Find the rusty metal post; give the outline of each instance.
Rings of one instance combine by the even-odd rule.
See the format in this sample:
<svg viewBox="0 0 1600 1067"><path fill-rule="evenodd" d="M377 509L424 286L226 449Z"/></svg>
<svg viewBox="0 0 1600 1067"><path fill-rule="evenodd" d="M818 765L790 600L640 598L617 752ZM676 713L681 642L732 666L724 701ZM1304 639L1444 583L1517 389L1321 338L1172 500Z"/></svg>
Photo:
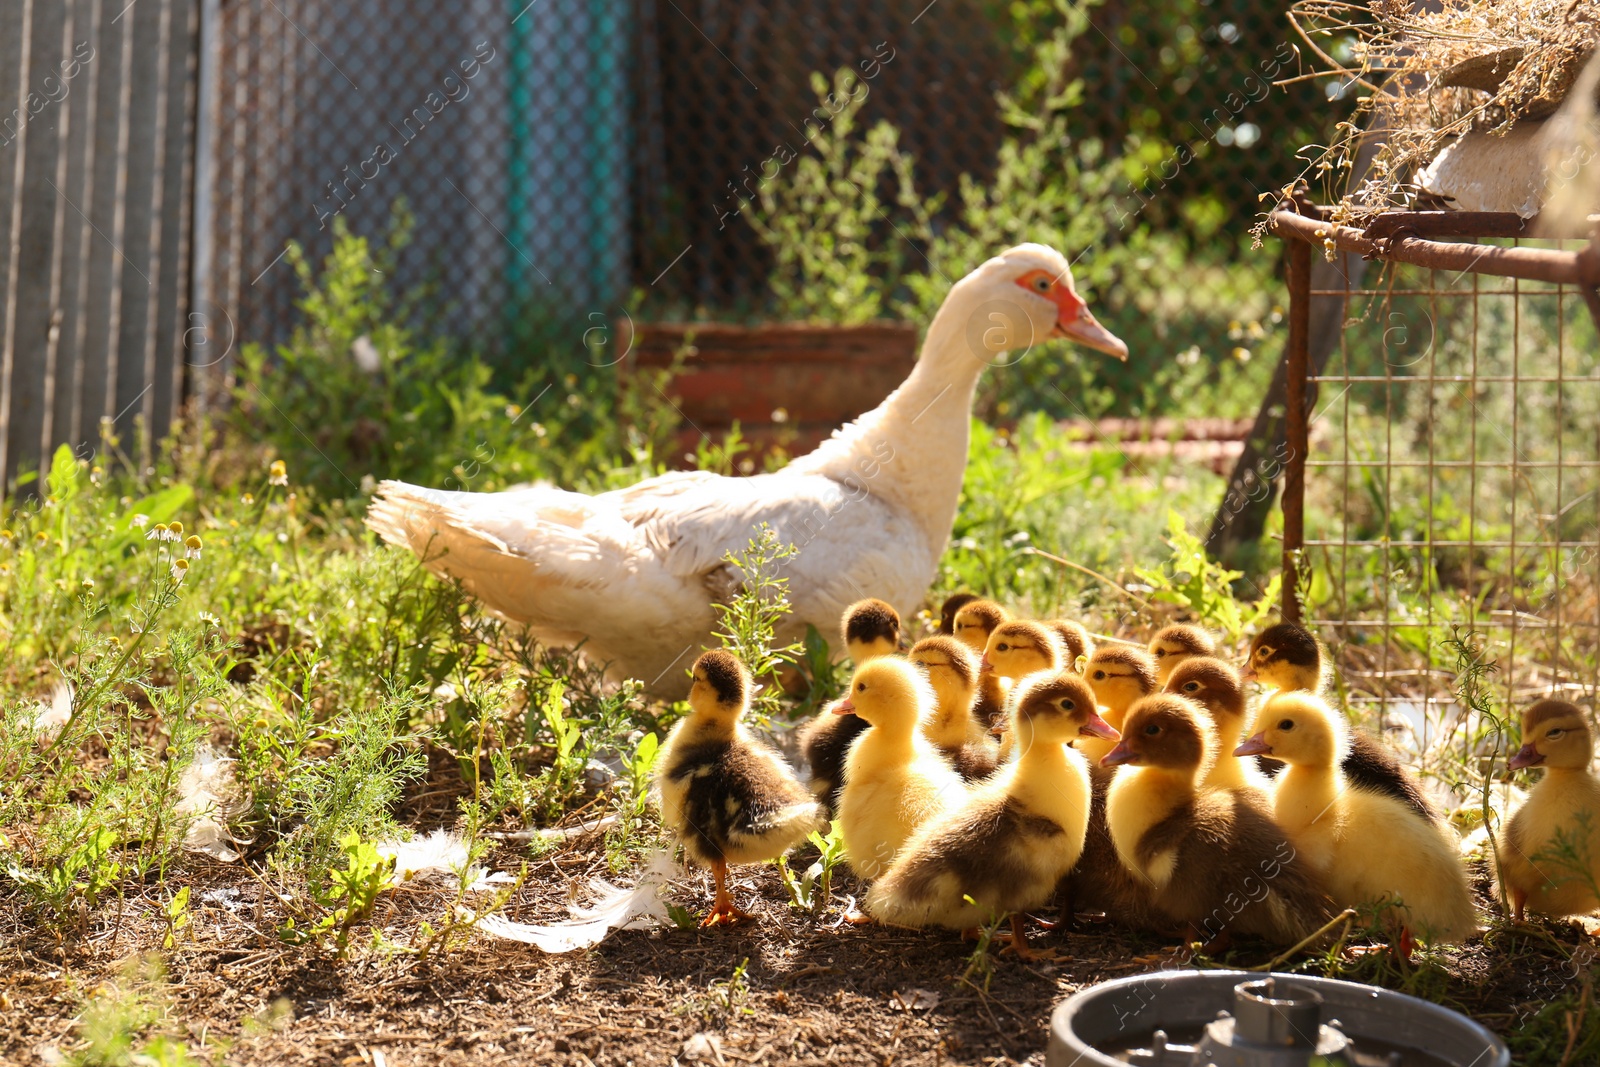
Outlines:
<svg viewBox="0 0 1600 1067"><path fill-rule="evenodd" d="M1287 281L1290 295L1289 326L1286 348L1286 395L1285 430L1287 450L1281 506L1283 515L1282 614L1287 621L1301 622L1301 606L1298 596L1298 564L1304 538L1304 495L1306 462L1309 448L1308 376L1310 371L1309 335L1310 329L1311 245L1304 241L1291 239L1288 243Z"/></svg>

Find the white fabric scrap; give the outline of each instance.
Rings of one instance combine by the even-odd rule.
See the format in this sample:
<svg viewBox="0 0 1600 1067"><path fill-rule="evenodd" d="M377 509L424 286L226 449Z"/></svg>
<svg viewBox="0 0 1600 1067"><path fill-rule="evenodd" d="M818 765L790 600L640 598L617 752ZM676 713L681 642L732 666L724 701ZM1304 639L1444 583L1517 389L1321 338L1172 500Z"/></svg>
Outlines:
<svg viewBox="0 0 1600 1067"><path fill-rule="evenodd" d="M652 855L633 889L623 888L599 878L590 879L589 888L599 899L591 906L568 905L574 917L571 921L543 925L519 923L496 914L479 919L478 928L496 937L531 944L547 953L558 954L591 947L600 943L614 930L642 928L668 922L667 901L664 892L676 870L669 850L661 850Z"/></svg>
<svg viewBox="0 0 1600 1067"><path fill-rule="evenodd" d="M232 838L225 825L224 808L234 789L233 766L234 760L205 742L197 749L193 758L179 778L179 799L175 807L176 813L193 816L185 836L184 848L204 853L221 862L232 863L241 857L232 846Z"/></svg>

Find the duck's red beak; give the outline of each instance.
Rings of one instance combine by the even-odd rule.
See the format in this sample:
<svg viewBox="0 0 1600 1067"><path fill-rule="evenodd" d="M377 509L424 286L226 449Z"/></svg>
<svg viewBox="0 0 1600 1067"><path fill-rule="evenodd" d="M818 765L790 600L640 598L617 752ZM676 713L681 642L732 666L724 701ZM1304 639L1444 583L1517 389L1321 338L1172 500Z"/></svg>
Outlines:
<svg viewBox="0 0 1600 1067"><path fill-rule="evenodd" d="M1135 762L1139 759L1128 747L1126 740L1122 740L1108 753L1100 761L1101 766L1113 766Z"/></svg>
<svg viewBox="0 0 1600 1067"><path fill-rule="evenodd" d="M835 704L831 709L833 714L842 716L855 713L855 707L851 700L847 698Z"/></svg>
<svg viewBox="0 0 1600 1067"><path fill-rule="evenodd" d="M1537 751L1532 743L1523 745L1509 760L1509 767L1513 770L1536 766L1544 762L1546 757Z"/></svg>
<svg viewBox="0 0 1600 1067"><path fill-rule="evenodd" d="M1263 734L1258 733L1241 743L1234 751L1233 755L1240 757L1256 755L1268 755L1272 754L1272 748L1264 739Z"/></svg>
<svg viewBox="0 0 1600 1067"><path fill-rule="evenodd" d="M1126 344L1100 324L1075 295L1069 294L1076 305L1074 315L1068 318L1067 307L1063 306L1052 336L1067 338L1125 361L1128 357L1128 349Z"/></svg>
<svg viewBox="0 0 1600 1067"><path fill-rule="evenodd" d="M1080 729L1080 734L1111 740L1120 740L1120 733L1096 713L1091 712L1088 719Z"/></svg>

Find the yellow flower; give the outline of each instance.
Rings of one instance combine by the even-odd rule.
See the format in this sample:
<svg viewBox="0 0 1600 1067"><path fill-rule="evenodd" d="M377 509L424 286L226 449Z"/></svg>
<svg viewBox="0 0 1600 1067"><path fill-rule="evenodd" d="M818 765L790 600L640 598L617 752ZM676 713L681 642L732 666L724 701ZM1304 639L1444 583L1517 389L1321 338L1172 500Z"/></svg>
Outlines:
<svg viewBox="0 0 1600 1067"><path fill-rule="evenodd" d="M197 559L200 558L203 545L201 539L196 535L190 535L185 541L185 558Z"/></svg>
<svg viewBox="0 0 1600 1067"><path fill-rule="evenodd" d="M272 462L269 469L269 484L277 486L287 486L288 482L286 463L280 459Z"/></svg>
<svg viewBox="0 0 1600 1067"><path fill-rule="evenodd" d="M146 536L146 540L152 540L165 541L168 528L165 523L157 523Z"/></svg>
<svg viewBox="0 0 1600 1067"><path fill-rule="evenodd" d="M181 521L175 521L168 525L168 531L167 540L177 541L182 539L184 534L184 528Z"/></svg>
<svg viewBox="0 0 1600 1067"><path fill-rule="evenodd" d="M180 584L185 578L188 572L190 566L187 559L178 559L173 561L171 568L171 573L174 584Z"/></svg>

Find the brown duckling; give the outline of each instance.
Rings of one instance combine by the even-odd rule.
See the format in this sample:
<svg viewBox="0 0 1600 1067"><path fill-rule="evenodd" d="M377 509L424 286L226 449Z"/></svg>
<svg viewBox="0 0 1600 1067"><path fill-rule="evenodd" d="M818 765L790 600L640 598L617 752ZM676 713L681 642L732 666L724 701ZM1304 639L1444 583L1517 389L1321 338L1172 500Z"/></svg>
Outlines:
<svg viewBox="0 0 1600 1067"><path fill-rule="evenodd" d="M1175 624L1162 628L1150 640L1148 650L1156 662L1158 686L1165 687L1172 670L1179 664L1192 657L1214 657L1216 653L1216 643L1209 633L1197 626L1186 624Z"/></svg>
<svg viewBox="0 0 1600 1067"><path fill-rule="evenodd" d="M1325 658L1320 644L1310 631L1297 623L1283 621L1262 630L1252 641L1245 669L1240 673L1243 681L1257 680L1265 687L1283 692L1302 691L1320 695L1324 688ZM1359 729L1350 730L1350 744L1341 769L1350 783L1395 797L1435 824L1442 824L1442 816L1414 777L1389 747ZM1264 773L1276 777L1282 766L1275 761L1263 760L1259 762Z"/></svg>
<svg viewBox="0 0 1600 1067"><path fill-rule="evenodd" d="M937 632L941 635L955 635L955 615L963 607L980 599L977 595L967 592L958 592L948 597L941 606L939 627Z"/></svg>
<svg viewBox="0 0 1600 1067"><path fill-rule="evenodd" d="M1254 934L1278 944L1294 944L1319 929L1333 914L1333 905L1314 870L1302 859L1255 792L1206 790L1201 783L1218 753L1204 711L1183 697L1163 692L1138 701L1128 713L1122 740L1101 762L1122 768L1109 786L1106 817L1117 852L1126 867L1150 887L1156 907L1173 921L1186 924L1211 943L1230 933Z"/></svg>
<svg viewBox="0 0 1600 1067"><path fill-rule="evenodd" d="M827 824L824 813L777 752L749 735L740 721L751 694L750 678L742 663L729 652L718 650L705 653L695 662L689 699L690 713L674 726L661 750L655 769L663 822L678 838L689 860L711 868L716 886L715 902L702 927L737 922L749 916L734 904L727 888L727 865L774 860Z"/></svg>
<svg viewBox="0 0 1600 1067"><path fill-rule="evenodd" d="M924 723L923 732L941 751L965 780L970 782L990 775L999 764L998 745L972 714L978 679L978 659L967 646L950 636L935 635L918 642L907 656L911 662L923 668L935 693L936 703L933 715Z"/></svg>
<svg viewBox="0 0 1600 1067"><path fill-rule="evenodd" d="M1251 761L1233 756L1248 725L1245 693L1236 671L1224 661L1206 656L1193 656L1186 659L1170 672L1165 691L1181 695L1201 706L1207 713L1212 724L1218 757L1201 784L1206 788L1267 790L1271 783Z"/></svg>
<svg viewBox="0 0 1600 1067"><path fill-rule="evenodd" d="M884 922L913 927L975 928L999 913L1012 912L1013 950L1030 957L1020 914L1045 902L1081 853L1088 815L1089 783L1086 762L1067 745L1082 734L1115 738L1115 732L1096 714L1094 696L1078 674L1063 672L1057 675L1035 674L1019 685L1014 701L1014 726L1020 755L956 807L923 825L909 840L887 873L872 888L866 900L867 911Z"/></svg>
<svg viewBox="0 0 1600 1067"><path fill-rule="evenodd" d="M825 707L798 731L800 751L810 771L810 789L831 807L836 805L845 757L850 745L869 725L857 716L840 716L833 714L831 705ZM841 636L852 660L857 667L876 658L894 654L899 648L901 621L893 607L881 600L868 598L849 605L841 619Z"/></svg>
<svg viewBox="0 0 1600 1067"><path fill-rule="evenodd" d="M1541 915L1562 916L1589 913L1600 907L1596 886L1600 884L1600 779L1593 771L1594 741L1586 716L1576 705L1560 700L1543 700L1529 707L1522 715L1522 747L1510 758L1510 769L1540 767L1545 772L1507 821L1498 843L1499 874L1517 922L1523 921L1528 908Z"/></svg>

